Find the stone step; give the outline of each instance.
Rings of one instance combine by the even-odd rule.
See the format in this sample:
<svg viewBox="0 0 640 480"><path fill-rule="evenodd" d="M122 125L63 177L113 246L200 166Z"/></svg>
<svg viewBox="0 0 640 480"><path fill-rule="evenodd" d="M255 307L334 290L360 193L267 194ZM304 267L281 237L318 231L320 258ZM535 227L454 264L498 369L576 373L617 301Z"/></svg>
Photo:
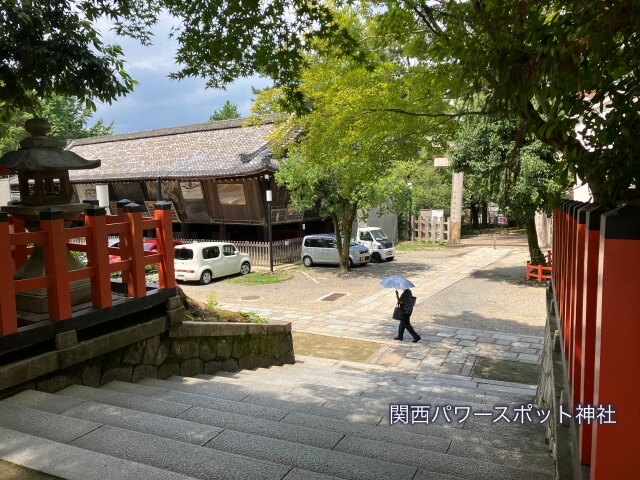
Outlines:
<svg viewBox="0 0 640 480"><path fill-rule="evenodd" d="M280 479L291 469L284 466L215 450L126 429L114 427L35 410L28 409L0 402L0 426L45 439L68 444L91 451L155 467L198 478L213 479L241 478L252 479L270 478Z"/></svg>
<svg viewBox="0 0 640 480"><path fill-rule="evenodd" d="M489 405L519 405L523 402L510 402L499 396L481 395L470 395L456 391L452 392L445 388L440 388L428 390L416 391L407 388L401 389L402 397L397 394L398 389L383 388L374 386L372 390L333 387L325 385L315 385L308 382L303 383L293 381L278 384L279 390L297 396L315 396L326 399L328 403L337 403L350 404L353 400L358 398L375 399L382 401L386 400L386 406L384 410L388 411L389 403L396 402L417 404L419 400L428 399L431 404L469 405L478 409L485 408ZM192 378L216 381L242 387L248 382L254 390L260 389L273 390L273 380L247 378L245 382L244 377L231 380L227 377L223 377L200 374ZM181 377L174 377L169 380L182 382ZM530 398L525 399L530 402Z"/></svg>
<svg viewBox="0 0 640 480"><path fill-rule="evenodd" d="M150 466L95 452L89 452L80 448L40 437L0 427L0 458L9 462L37 471L62 478L74 480L120 480L125 479L148 480L193 480L193 477Z"/></svg>
<svg viewBox="0 0 640 480"><path fill-rule="evenodd" d="M291 365L281 373L274 373L272 369L258 369L233 372L219 372L214 376L219 378L238 379L247 376L265 381L275 377L284 383L287 381L308 382L341 388L367 390L373 387L395 385L399 388L409 387L415 391L431 390L435 387L445 387L464 394L476 396L480 398L484 396L498 396L504 400L514 402L523 401L533 397L536 392L535 386L506 382L475 380L468 378L456 376L436 376L423 374L410 376L398 374L396 370L384 371L377 370L367 375L329 367L298 367Z"/></svg>
<svg viewBox="0 0 640 480"><path fill-rule="evenodd" d="M309 422L308 427L319 429L330 429L331 431L347 433L365 438L378 438L384 429L390 429L389 441L393 441L394 435L399 439L401 431L410 434L404 444L412 445L416 442L424 442L416 439L416 435L450 440L455 439L461 442L482 443L490 445L496 448L515 449L523 451L546 452L546 447L528 434L522 439L522 432L512 432L506 431L505 435L499 435L498 430L485 432L481 435L472 431L443 425L429 425L427 429L418 426L388 425L388 421L376 427L358 422L349 422L349 416L337 409L331 409L317 405L307 405L300 399L296 402L291 400L287 401L271 397L264 390L260 390L258 395L245 397L242 403L249 402L259 405L277 405L290 412L279 422L290 422L292 418L307 418ZM192 383L182 383L163 380L145 379L136 384L164 389L174 389L180 392L197 391L200 396L216 395L220 390L216 385L210 386L207 381L188 378ZM364 434L367 428L376 429ZM292 414L303 415L297 417Z"/></svg>
<svg viewBox="0 0 640 480"><path fill-rule="evenodd" d="M82 402L58 413L64 416L95 423L133 430L138 432L151 434L178 441L198 445L203 445L220 433L222 429L207 425L199 424L183 420L120 407L87 401ZM28 390L20 393L6 400L13 405L19 405L23 407L41 411L51 411L50 405L56 405L59 396L43 392Z"/></svg>
<svg viewBox="0 0 640 480"><path fill-rule="evenodd" d="M544 429L536 422L539 417L533 414L531 423L508 423L502 419L499 423L491 423L486 416L468 414L465 422L450 421L445 423L452 427L463 428L468 423L488 424L492 426L494 434L510 434L517 429L525 429L533 434L535 430L539 437L544 437ZM427 394L419 399L405 399L400 400L387 393L383 398L390 403L385 406L378 404L378 409L371 408L371 412L389 421L389 404L429 405L447 407L447 404L443 403L440 398L432 402ZM319 393L320 397L315 397L313 393L303 392L299 387L288 393L303 398L320 398L333 401L337 400L348 405L352 397L347 394L342 394L343 390L324 386ZM219 388L214 379L202 378L200 375L196 377L171 377L167 380L178 383L206 388L210 386L215 389ZM465 416L465 412L493 412L497 418L502 410L495 411L490 405L477 406L461 401L448 404L452 409L456 406L461 406L459 419ZM287 388L273 379L270 384L253 382L251 388L262 387L270 390L276 388L279 392ZM235 385L240 385L241 380L235 379L231 382ZM515 412L511 410L511 419L515 418ZM341 408L335 402L332 407ZM444 420L444 414L440 414L440 418ZM289 386L296 386L292 382ZM504 406L503 402L497 403Z"/></svg>

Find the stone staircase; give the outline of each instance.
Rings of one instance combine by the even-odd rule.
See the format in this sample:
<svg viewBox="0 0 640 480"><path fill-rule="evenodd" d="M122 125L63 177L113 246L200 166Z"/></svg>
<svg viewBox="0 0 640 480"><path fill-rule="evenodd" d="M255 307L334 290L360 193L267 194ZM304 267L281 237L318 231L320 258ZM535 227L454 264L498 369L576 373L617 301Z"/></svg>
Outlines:
<svg viewBox="0 0 640 480"><path fill-rule="evenodd" d="M463 479L486 480L542 480L554 478L554 464L546 448L543 427L537 423L495 421L495 406L509 407L509 418L513 419L512 407L532 403L535 390L522 385L499 382L481 383L454 376L411 374L392 368L299 356L296 365L192 377L172 377L167 380L144 379L135 385L114 381L98 389L75 385L53 394L28 390L0 402L0 458L51 475L72 479L263 479L308 480L343 479L444 480ZM431 418L439 405L439 416L433 424L389 424L390 404L431 405ZM458 422L466 411L454 407L470 407L466 421ZM493 413L494 417L473 415L481 411Z"/></svg>

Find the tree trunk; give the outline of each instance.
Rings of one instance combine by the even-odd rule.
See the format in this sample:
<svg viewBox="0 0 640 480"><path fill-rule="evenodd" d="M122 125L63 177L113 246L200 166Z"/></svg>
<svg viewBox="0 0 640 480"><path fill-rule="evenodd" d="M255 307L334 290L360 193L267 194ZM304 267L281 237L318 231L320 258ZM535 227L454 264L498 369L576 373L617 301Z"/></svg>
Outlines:
<svg viewBox="0 0 640 480"><path fill-rule="evenodd" d="M479 230L480 228L478 216L479 216L479 212L478 205L475 203L471 203L470 207L471 217L472 228L475 230Z"/></svg>
<svg viewBox="0 0 640 480"><path fill-rule="evenodd" d="M531 265L542 265L546 266L546 260L544 255L539 247L537 233L535 223L535 216L530 216L525 220L529 251L530 253Z"/></svg>
<svg viewBox="0 0 640 480"><path fill-rule="evenodd" d="M488 204L485 202L483 202L481 207L482 211L482 227L483 229L487 229L489 225L488 222Z"/></svg>
<svg viewBox="0 0 640 480"><path fill-rule="evenodd" d="M340 274L349 273L349 248L350 244L352 227L357 213L357 209L355 205L344 202L340 211L339 214L332 214L336 236L337 244L340 260L339 266L336 273Z"/></svg>

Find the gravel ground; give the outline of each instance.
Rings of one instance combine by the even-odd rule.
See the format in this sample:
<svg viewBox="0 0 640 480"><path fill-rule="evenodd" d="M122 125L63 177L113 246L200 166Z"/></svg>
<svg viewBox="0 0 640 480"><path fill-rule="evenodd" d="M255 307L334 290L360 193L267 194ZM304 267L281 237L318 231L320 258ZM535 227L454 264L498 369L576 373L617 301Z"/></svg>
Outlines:
<svg viewBox="0 0 640 480"><path fill-rule="evenodd" d="M219 303L246 303L247 305L274 308L307 310L319 312L333 310L340 306L354 301L381 288L379 284L381 279L391 275L411 276L412 272L423 272L454 257L462 255L469 250L465 248L450 248L442 247L419 252L399 252L393 261L380 263L371 263L361 267L354 268L347 274L337 276L335 266L316 266L307 268L299 264L287 269L294 276L291 280L276 284L253 286L246 286L234 284L222 279L218 279L205 286L192 283L183 283L179 284L186 294L195 299L205 303L212 293ZM335 292L348 294L334 301L320 301L321 298ZM242 298L260 296L259 299L244 300ZM268 271L268 268L254 268L255 271Z"/></svg>
<svg viewBox="0 0 640 480"><path fill-rule="evenodd" d="M533 282L525 282L525 267L528 256L528 250L516 244L508 244L512 252L500 260L478 271L417 305L413 316L415 324L428 323L459 328L467 328L525 335L542 336L544 329L545 317L544 286ZM222 278L206 286L191 284L180 284L186 294L204 303L213 294L218 303L245 304L249 307L265 307L277 309L294 309L327 313L380 289L379 281L386 276L397 274L407 276L426 271L442 263L469 252L474 246L462 246L435 248L419 252L399 252L394 261L354 268L348 275L335 275L335 267L316 266L308 269L300 265L287 267L294 279L278 284L255 286L245 286L233 284ZM333 302L321 301L321 298L333 292L348 294Z"/></svg>
<svg viewBox="0 0 640 480"><path fill-rule="evenodd" d="M517 248L504 258L478 271L418 305L414 316L424 322L460 328L469 328L524 335L543 336L546 318L545 301L545 286L536 282L525 282L525 265L529 258L527 249Z"/></svg>

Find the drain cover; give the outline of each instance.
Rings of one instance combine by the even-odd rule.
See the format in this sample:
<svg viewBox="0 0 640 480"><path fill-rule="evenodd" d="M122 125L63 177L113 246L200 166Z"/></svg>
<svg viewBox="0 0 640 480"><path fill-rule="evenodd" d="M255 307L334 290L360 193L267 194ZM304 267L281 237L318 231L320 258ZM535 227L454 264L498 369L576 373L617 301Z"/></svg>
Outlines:
<svg viewBox="0 0 640 480"><path fill-rule="evenodd" d="M320 298L320 301L334 301L342 297L348 295L345 293L332 293Z"/></svg>
<svg viewBox="0 0 640 480"><path fill-rule="evenodd" d="M242 300L249 301L253 300L257 300L261 298L260 296L254 295L249 295L251 296L246 296L239 298Z"/></svg>

